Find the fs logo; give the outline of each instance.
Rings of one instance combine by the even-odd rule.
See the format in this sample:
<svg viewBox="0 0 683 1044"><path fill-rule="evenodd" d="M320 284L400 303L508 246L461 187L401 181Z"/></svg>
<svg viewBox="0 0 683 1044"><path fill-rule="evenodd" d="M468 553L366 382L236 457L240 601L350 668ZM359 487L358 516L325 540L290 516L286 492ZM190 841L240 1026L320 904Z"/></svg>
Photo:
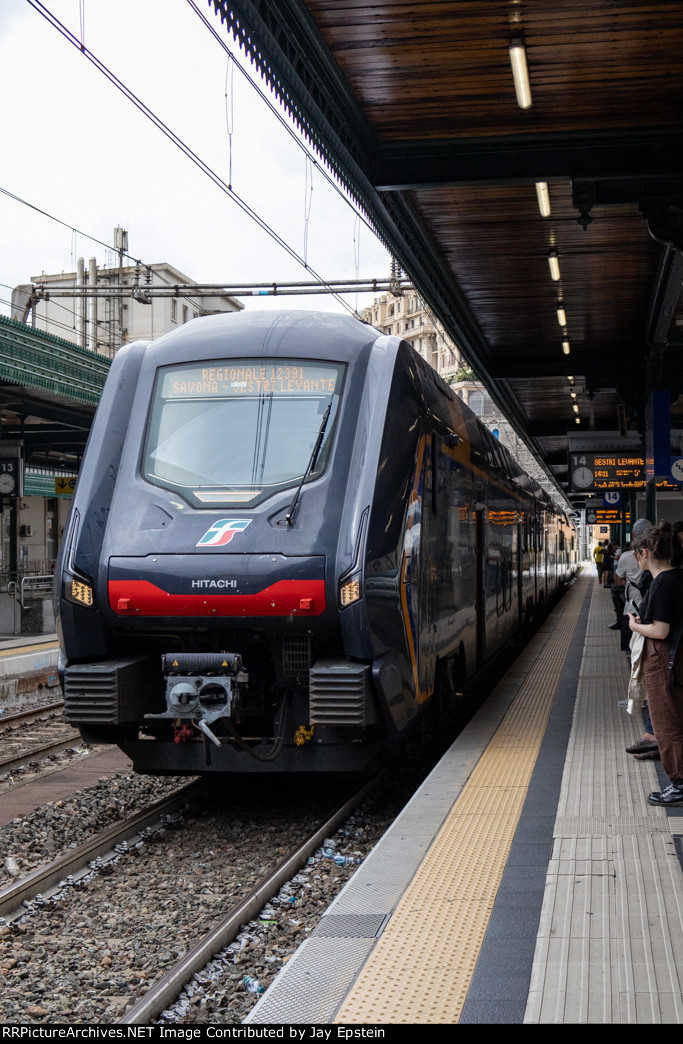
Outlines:
<svg viewBox="0 0 683 1044"><path fill-rule="evenodd" d="M249 526L251 520L239 519L220 519L215 522L196 544L197 547L204 546L222 546L228 544L237 533L242 532Z"/></svg>

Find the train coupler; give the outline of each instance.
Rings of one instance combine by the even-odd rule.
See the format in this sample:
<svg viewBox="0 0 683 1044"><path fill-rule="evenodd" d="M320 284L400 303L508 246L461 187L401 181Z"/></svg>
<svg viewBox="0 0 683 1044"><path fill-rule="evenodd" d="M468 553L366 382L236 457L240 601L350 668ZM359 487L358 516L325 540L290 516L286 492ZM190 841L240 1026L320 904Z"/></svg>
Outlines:
<svg viewBox="0 0 683 1044"><path fill-rule="evenodd" d="M241 655L231 653L175 653L162 655L162 669L166 684L165 693L167 708L163 713L146 714L144 718L155 720L192 720L213 743L220 746L220 741L209 727L211 723L221 718L233 717L238 704L247 689L249 675L244 671ZM186 738L177 732L179 742ZM184 729L182 723L175 728Z"/></svg>

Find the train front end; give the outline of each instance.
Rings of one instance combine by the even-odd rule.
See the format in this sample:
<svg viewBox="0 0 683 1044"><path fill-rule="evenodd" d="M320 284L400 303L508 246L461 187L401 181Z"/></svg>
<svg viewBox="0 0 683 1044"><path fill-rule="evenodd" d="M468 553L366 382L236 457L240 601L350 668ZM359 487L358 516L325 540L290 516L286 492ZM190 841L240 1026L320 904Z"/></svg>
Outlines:
<svg viewBox="0 0 683 1044"><path fill-rule="evenodd" d="M116 358L94 423L63 542L56 582L66 717L90 740L117 743L133 760L136 770L149 773L365 771L385 745L392 726L372 681L372 664L347 655L339 614L357 590L363 555L363 530L376 472L371 445L381 431L382 403L368 396L365 377L378 336L370 327L336 316L260 313L201 318L151 344L126 346Z"/></svg>

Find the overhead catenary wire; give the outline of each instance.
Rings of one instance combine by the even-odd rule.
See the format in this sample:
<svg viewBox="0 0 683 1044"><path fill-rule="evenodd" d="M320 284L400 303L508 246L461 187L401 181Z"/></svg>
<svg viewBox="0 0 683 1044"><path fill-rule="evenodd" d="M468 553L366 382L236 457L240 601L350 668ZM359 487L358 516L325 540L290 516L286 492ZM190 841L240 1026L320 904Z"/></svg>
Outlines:
<svg viewBox="0 0 683 1044"><path fill-rule="evenodd" d="M360 219L375 235L376 231L363 213L357 209L318 161L294 130L264 92L239 63L214 27L192 1L188 0L190 6L226 53L228 57L231 71L236 66L272 113L302 151L313 166L356 214L356 227ZM75 240L78 235L109 250L115 249L111 244L76 227L73 223L67 222L5 188L0 187L0 193L27 207L70 230L72 234L72 262L75 251ZM151 267L135 256L126 251L122 255L134 264L146 269ZM82 51L84 44L84 28L81 22L81 42L73 41ZM229 118L226 110L226 120L230 136L232 132L232 111ZM173 284L157 271L156 276L167 285ZM226 109L228 74L226 69ZM231 108L233 91L231 86ZM200 312L205 310L199 305ZM307 163L307 170L311 169Z"/></svg>
<svg viewBox="0 0 683 1044"><path fill-rule="evenodd" d="M26 0L31 6L90 62L103 75L193 163L208 177L211 182L225 194L294 260L308 271L324 286L328 285L321 275L305 263L304 259L261 216L202 159L158 116L69 30L40 0ZM355 311L346 301L332 290L331 295L349 314L356 315Z"/></svg>
<svg viewBox="0 0 683 1044"><path fill-rule="evenodd" d="M234 126L234 62L229 60L226 67L225 103L226 115L226 127L228 139L228 185L232 188L232 142Z"/></svg>
<svg viewBox="0 0 683 1044"><path fill-rule="evenodd" d="M79 229L74 225L58 217L17 195L4 187L0 186L0 193L71 231L72 235L72 263L74 252L74 236L79 235L84 238L103 247L109 251L116 249L111 244ZM122 256L131 262L127 267L139 266L143 270L149 272L151 277L155 276L168 287L177 285L160 272L155 270L151 264L147 263L127 252L123 252ZM206 310L202 305L197 303L192 294L186 293L178 296L191 303L202 313L206 315ZM114 268L105 270L112 273L117 270Z"/></svg>
<svg viewBox="0 0 683 1044"><path fill-rule="evenodd" d="M50 326L56 327L72 335L74 330L74 325L51 318L50 322ZM7 306L11 308L12 304L10 299L0 297L0 304ZM11 290L15 289L7 284L0 284L1 286ZM61 306L70 312L71 310L66 307L68 306Z"/></svg>
<svg viewBox="0 0 683 1044"><path fill-rule="evenodd" d="M308 237L313 195L313 173L310 155L305 157L305 180L304 203L304 259L307 268L308 266Z"/></svg>
<svg viewBox="0 0 683 1044"><path fill-rule="evenodd" d="M74 320L70 325L65 322L61 322L57 319L51 317L50 324L57 326L72 333L75 328L75 321L78 315L74 308L55 300L53 303L55 307L60 308L68 313ZM13 292L17 288L8 284L0 283L0 287L6 288ZM12 307L12 300L3 300L0 302Z"/></svg>
<svg viewBox="0 0 683 1044"><path fill-rule="evenodd" d="M235 297L254 296L272 296L323 293L328 294L331 286L337 293L382 293L387 291L395 294L414 289L410 280L366 279L333 281L323 286L317 281L258 283L235 284L226 282L220 283L178 283L165 279L163 285L146 284L142 287L124 283L103 282L95 286L61 283L53 286L38 278L35 283L38 294L53 299L59 297L109 297L125 295L147 299L153 297L182 298L193 300L206 296L222 295Z"/></svg>
<svg viewBox="0 0 683 1044"><path fill-rule="evenodd" d="M328 184L344 201L375 236L379 233L367 215L352 202L332 176L319 161L317 157L265 92L238 61L224 39L213 24L199 8L194 0L187 0L187 3L226 54L232 63L238 70L296 144L310 160L313 166L325 180Z"/></svg>
<svg viewBox="0 0 683 1044"><path fill-rule="evenodd" d="M0 192L15 201L31 209L70 230L70 231L104 247L108 250L113 249L112 245L84 232L73 225L44 210L36 205L31 203L5 188L0 187ZM126 254L125 256L129 257L137 263L137 260Z"/></svg>

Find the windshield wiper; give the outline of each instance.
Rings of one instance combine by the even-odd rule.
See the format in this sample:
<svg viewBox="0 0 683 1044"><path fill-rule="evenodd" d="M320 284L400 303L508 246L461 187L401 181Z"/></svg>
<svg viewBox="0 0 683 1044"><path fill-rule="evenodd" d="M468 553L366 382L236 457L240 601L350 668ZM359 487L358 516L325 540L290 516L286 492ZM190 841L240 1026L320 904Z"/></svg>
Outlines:
<svg viewBox="0 0 683 1044"><path fill-rule="evenodd" d="M323 417L316 441L307 466L287 512L285 520L286 525L291 525L294 511L298 502L301 490L305 481L314 468L320 449L330 414L331 410L332 402L330 401Z"/></svg>

